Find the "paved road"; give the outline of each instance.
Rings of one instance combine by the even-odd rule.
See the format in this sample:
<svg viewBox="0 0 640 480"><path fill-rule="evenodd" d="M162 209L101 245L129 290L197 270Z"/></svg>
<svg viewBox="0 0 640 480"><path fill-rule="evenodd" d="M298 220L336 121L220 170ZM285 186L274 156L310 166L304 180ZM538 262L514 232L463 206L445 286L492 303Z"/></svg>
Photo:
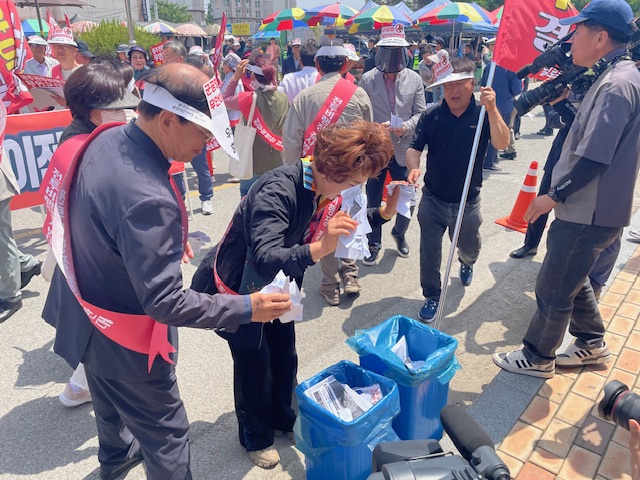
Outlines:
<svg viewBox="0 0 640 480"><path fill-rule="evenodd" d="M537 271L544 255L544 245L537 256L523 260L509 259L508 253L522 244L523 235L495 224L494 220L509 214L531 161L536 160L543 164L553 138L534 135L544 122L541 109L536 109L533 116L522 118L522 139L517 142L518 159L501 161L503 172L486 177L482 195L482 249L472 285L464 288L459 281L456 267L452 276L442 329L459 340L458 358L463 368L451 382L450 402L470 405L499 372L491 360L491 354L519 343L535 308L533 289ZM63 408L56 398L71 375L71 368L51 351L54 331L39 318L49 286L40 278L35 278L24 293L25 305L19 313L0 326L0 339L5 346L3 356L5 367L0 373L0 478L97 479L97 439L91 405L70 409ZM184 328L180 334L179 384L191 423L192 470L195 478L224 480L251 479L304 479L304 459L288 441L279 438L276 443L283 462L271 471L255 468L238 443L232 396L231 358L226 344L212 332ZM305 321L297 326L298 349L300 360L299 379L303 380L342 359L357 361L357 356L343 343L356 329L370 327L398 313L415 318L422 303L418 256L419 232L417 221L413 221L407 235L412 251L407 259L397 257L388 225L384 230L383 258L376 267L361 267L363 292L358 298L345 298L339 307L329 307L317 292L322 273L318 267L310 268L305 278ZM238 185L228 184L226 155L218 154L213 216L205 217L200 214L197 196L192 197L197 211L189 229L205 231L215 241L220 239L239 199ZM38 210L25 210L14 213L15 234L22 249L43 258L47 249L39 229L43 219ZM132 479L145 478L143 467L137 467L125 478ZM196 267L188 264L184 269L184 277L189 280ZM196 176L189 170L191 183ZM445 258L449 247L445 239Z"/></svg>

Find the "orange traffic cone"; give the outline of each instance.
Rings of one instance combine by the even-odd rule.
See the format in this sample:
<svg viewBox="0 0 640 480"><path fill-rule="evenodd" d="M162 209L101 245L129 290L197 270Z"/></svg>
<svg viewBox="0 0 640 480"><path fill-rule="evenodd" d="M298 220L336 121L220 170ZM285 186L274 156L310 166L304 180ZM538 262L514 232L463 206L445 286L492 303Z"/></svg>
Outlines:
<svg viewBox="0 0 640 480"><path fill-rule="evenodd" d="M531 164L528 172L511 213L508 217L500 218L494 222L510 229L526 233L528 223L524 219L524 215L529 206L537 194L537 177L538 163L534 160Z"/></svg>

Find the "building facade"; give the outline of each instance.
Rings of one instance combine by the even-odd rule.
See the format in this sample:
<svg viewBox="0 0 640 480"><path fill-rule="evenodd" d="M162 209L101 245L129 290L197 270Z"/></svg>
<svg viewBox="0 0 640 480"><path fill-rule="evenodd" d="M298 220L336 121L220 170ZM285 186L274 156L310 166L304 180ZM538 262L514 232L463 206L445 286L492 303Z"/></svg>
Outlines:
<svg viewBox="0 0 640 480"><path fill-rule="evenodd" d="M226 12L227 18L227 24L249 24L251 34L257 33L263 19L273 13L281 10L285 8L290 8L296 6L296 0L210 0L213 4L214 23L219 23L223 12Z"/></svg>

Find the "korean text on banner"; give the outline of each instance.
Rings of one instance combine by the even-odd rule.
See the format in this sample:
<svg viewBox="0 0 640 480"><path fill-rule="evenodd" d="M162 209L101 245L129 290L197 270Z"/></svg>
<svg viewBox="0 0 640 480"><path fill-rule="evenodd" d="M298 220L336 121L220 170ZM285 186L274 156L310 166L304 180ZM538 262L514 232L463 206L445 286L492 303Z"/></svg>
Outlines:
<svg viewBox="0 0 640 480"><path fill-rule="evenodd" d="M576 15L579 13L569 0L505 0L504 7L494 51L493 59L497 64L506 69L515 72L532 61L550 45L567 35L572 27L558 24L560 19ZM548 79L558 73L546 68L534 77L541 79Z"/></svg>
<svg viewBox="0 0 640 480"><path fill-rule="evenodd" d="M204 90L210 110L212 123L212 132L217 142L232 159L239 160L228 115L222 96L219 81L213 76L204 86Z"/></svg>
<svg viewBox="0 0 640 480"><path fill-rule="evenodd" d="M236 24L232 24L232 33L233 35L242 36L247 36L251 34L250 31L250 24L248 23L234 23Z"/></svg>
<svg viewBox="0 0 640 480"><path fill-rule="evenodd" d="M150 49L151 54L154 65L156 67L163 64L164 59L163 58L163 45L167 42L163 42L163 43L152 46Z"/></svg>
<svg viewBox="0 0 640 480"><path fill-rule="evenodd" d="M9 161L16 177L21 193L13 197L10 206L12 210L27 208L43 204L43 199L39 192L39 189L53 155L56 150L62 132L68 126L72 119L69 110L54 111L30 114L8 115L5 138L3 145L7 155L2 161Z"/></svg>

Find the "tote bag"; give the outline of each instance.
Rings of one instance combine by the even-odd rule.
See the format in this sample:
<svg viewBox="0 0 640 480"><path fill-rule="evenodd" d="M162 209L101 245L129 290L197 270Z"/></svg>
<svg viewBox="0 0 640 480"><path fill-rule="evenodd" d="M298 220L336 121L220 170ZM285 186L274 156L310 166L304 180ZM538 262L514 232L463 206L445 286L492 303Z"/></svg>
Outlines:
<svg viewBox="0 0 640 480"><path fill-rule="evenodd" d="M247 180L253 178L253 147L256 134L256 129L251 126L255 110L257 97L254 92L248 120L246 118L246 124L240 122L235 128L234 137L239 159L238 162L230 158L229 172L232 177L238 178L243 180Z"/></svg>

